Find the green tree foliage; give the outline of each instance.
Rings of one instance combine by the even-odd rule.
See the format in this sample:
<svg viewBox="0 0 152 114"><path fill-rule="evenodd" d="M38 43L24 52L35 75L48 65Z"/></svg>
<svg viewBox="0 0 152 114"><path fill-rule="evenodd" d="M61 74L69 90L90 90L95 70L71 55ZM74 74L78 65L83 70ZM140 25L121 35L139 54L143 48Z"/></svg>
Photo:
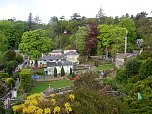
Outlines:
<svg viewBox="0 0 152 114"><path fill-rule="evenodd" d="M71 66L70 69L70 75L74 74L73 73Z"/></svg>
<svg viewBox="0 0 152 114"><path fill-rule="evenodd" d="M20 76L21 82L20 87L26 92L28 92L31 88L32 79L32 75L30 71L30 69L24 69L20 72Z"/></svg>
<svg viewBox="0 0 152 114"><path fill-rule="evenodd" d="M88 90L84 88L85 89L79 89L76 91L74 91L75 99L74 106L73 104L73 109L75 112L73 113L88 114L123 114L127 113L129 114L129 112L127 112L127 108L125 104L124 104L119 100L114 97L110 96L103 95L98 92L99 91Z"/></svg>
<svg viewBox="0 0 152 114"><path fill-rule="evenodd" d="M133 19L129 18L121 18L119 23L118 26L122 27L127 29L128 33L127 35L128 39L128 42L133 43L135 43L136 37L135 24Z"/></svg>
<svg viewBox="0 0 152 114"><path fill-rule="evenodd" d="M133 85L135 86L132 87L132 91L131 89L130 94L133 94L133 98L135 99L130 99L128 102L131 112L134 113L147 114L151 114L152 112L152 103L151 105L152 99L151 100L152 94L152 76L149 76L149 77L143 80L139 81ZM140 92L142 98L139 100L137 100L137 92Z"/></svg>
<svg viewBox="0 0 152 114"><path fill-rule="evenodd" d="M25 32L22 37L22 40L19 46L19 50L24 53L28 55L32 58L36 60L40 57L41 53L45 53L51 51L49 50L53 49L53 43L52 39L51 39L47 37L46 36L46 32L47 31L43 30L37 29L39 30L28 31L30 32Z"/></svg>
<svg viewBox="0 0 152 114"><path fill-rule="evenodd" d="M84 27L79 27L78 31L75 33L76 41L75 39L76 47L76 48L81 55L85 54L84 53L85 45L85 40L88 34L89 30L88 28L83 26Z"/></svg>
<svg viewBox="0 0 152 114"><path fill-rule="evenodd" d="M8 21L4 20L6 21L0 21L0 34L1 32L3 36L6 36L2 38L7 38L5 39L6 43L8 49L17 49L20 42L22 36L25 31L27 31L27 22L19 21ZM1 34L0 36L2 37Z"/></svg>
<svg viewBox="0 0 152 114"><path fill-rule="evenodd" d="M8 90L7 86L5 85L4 81L1 81L0 79L0 97L3 97ZM1 111L1 110L0 109L0 111Z"/></svg>
<svg viewBox="0 0 152 114"><path fill-rule="evenodd" d="M13 76L15 70L19 63L20 65L23 61L23 57L20 55L16 55L15 51L9 50L5 52L3 57L1 61L1 69L2 69L7 73L8 73L9 76Z"/></svg>
<svg viewBox="0 0 152 114"><path fill-rule="evenodd" d="M4 109L5 110L4 108L4 104L0 99L0 114L4 114L5 113Z"/></svg>
<svg viewBox="0 0 152 114"><path fill-rule="evenodd" d="M13 60L11 61L7 61L5 65L5 72L8 73L9 76L13 76L13 74L15 70L18 65L19 64L15 61Z"/></svg>
<svg viewBox="0 0 152 114"><path fill-rule="evenodd" d="M90 71L91 72L88 72L80 74L78 79L76 81L75 79L74 86L76 89L81 88L90 89L88 90L94 89L95 89L95 90L100 88L101 86L100 81L95 79L96 78L99 76L94 72Z"/></svg>
<svg viewBox="0 0 152 114"><path fill-rule="evenodd" d="M139 71L139 75L140 79L144 79L151 75L152 75L152 59L150 58L146 60L141 66L140 70Z"/></svg>
<svg viewBox="0 0 152 114"><path fill-rule="evenodd" d="M15 84L15 80L12 78L6 78L5 82L6 86L10 88L11 90L13 86L14 88Z"/></svg>
<svg viewBox="0 0 152 114"><path fill-rule="evenodd" d="M61 68L61 77L64 76L65 76L65 71L63 65Z"/></svg>
<svg viewBox="0 0 152 114"><path fill-rule="evenodd" d="M54 71L54 77L57 77L57 68L55 66Z"/></svg>
<svg viewBox="0 0 152 114"><path fill-rule="evenodd" d="M127 29L116 26L112 25L99 25L98 28L99 33L98 34L98 38L97 36L98 40L102 43L101 44L105 50L107 59L108 57L108 52L110 51L107 51L111 48L113 52L114 55L120 48L123 43L124 45L124 38L126 35L126 30Z"/></svg>
<svg viewBox="0 0 152 114"><path fill-rule="evenodd" d="M7 50L8 47L7 42L6 36L2 33L0 31L0 52L5 52L3 51Z"/></svg>
<svg viewBox="0 0 152 114"><path fill-rule="evenodd" d="M134 58L132 59L130 59L127 61L125 66L126 72L127 77L130 77L138 74L139 72L139 70L141 66L141 62L138 60Z"/></svg>
<svg viewBox="0 0 152 114"><path fill-rule="evenodd" d="M22 64L24 61L22 55L16 55L16 60L18 64Z"/></svg>
<svg viewBox="0 0 152 114"><path fill-rule="evenodd" d="M127 82L127 78L126 71L123 69L118 69L116 72L116 80L120 83L126 83Z"/></svg>

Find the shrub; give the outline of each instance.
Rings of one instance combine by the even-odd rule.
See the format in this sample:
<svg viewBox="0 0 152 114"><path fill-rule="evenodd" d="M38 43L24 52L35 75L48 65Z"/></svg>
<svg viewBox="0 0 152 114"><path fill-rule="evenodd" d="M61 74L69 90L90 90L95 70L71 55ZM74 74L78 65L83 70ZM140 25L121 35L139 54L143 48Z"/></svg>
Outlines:
<svg viewBox="0 0 152 114"><path fill-rule="evenodd" d="M30 69L23 69L20 73L21 85L20 83L21 89L22 87L24 91L25 89L25 93L26 92L31 89L32 77L32 73L31 75Z"/></svg>
<svg viewBox="0 0 152 114"><path fill-rule="evenodd" d="M8 78L9 77L7 73L2 73L4 72L0 73L0 79L4 78Z"/></svg>
<svg viewBox="0 0 152 114"><path fill-rule="evenodd" d="M7 78L5 81L6 86L10 88L14 87L15 85L15 80L12 78Z"/></svg>
<svg viewBox="0 0 152 114"><path fill-rule="evenodd" d="M72 75L73 74L72 69L70 66L70 75Z"/></svg>
<svg viewBox="0 0 152 114"><path fill-rule="evenodd" d="M102 95L97 91L92 91L85 89L80 89L76 91L74 91L75 99L74 105L73 108L72 108L74 112L72 113L77 114L123 114L127 109L125 105L126 104L124 104L120 101L114 97L110 96Z"/></svg>
<svg viewBox="0 0 152 114"><path fill-rule="evenodd" d="M120 84L121 82L126 83L127 82L127 78L126 71L123 69L118 69L116 72L116 79Z"/></svg>
<svg viewBox="0 0 152 114"><path fill-rule="evenodd" d="M99 89L101 87L100 80L95 79L100 76L97 76L99 75L94 72L90 71L89 71L88 72L80 74L77 80L74 81L74 86L77 90L78 88L93 89Z"/></svg>
<svg viewBox="0 0 152 114"><path fill-rule="evenodd" d="M63 66L62 65L61 72L61 77L64 76L65 76L65 71Z"/></svg>
<svg viewBox="0 0 152 114"><path fill-rule="evenodd" d="M147 59L142 65L140 69L139 74L140 79L144 79L151 75L152 75L152 59Z"/></svg>
<svg viewBox="0 0 152 114"><path fill-rule="evenodd" d="M54 71L54 77L57 77L57 70L55 66Z"/></svg>
<svg viewBox="0 0 152 114"><path fill-rule="evenodd" d="M130 76L138 74L139 70L141 66L141 62L135 58L131 59L130 59L126 62L125 66L126 72L127 77L131 77Z"/></svg>

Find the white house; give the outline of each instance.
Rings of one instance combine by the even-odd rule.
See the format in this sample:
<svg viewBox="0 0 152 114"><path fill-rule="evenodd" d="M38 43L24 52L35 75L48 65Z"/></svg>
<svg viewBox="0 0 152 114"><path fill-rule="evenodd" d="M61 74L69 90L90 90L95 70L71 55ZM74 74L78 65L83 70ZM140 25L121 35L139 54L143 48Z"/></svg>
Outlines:
<svg viewBox="0 0 152 114"><path fill-rule="evenodd" d="M65 50L64 53L64 59L65 57L66 61L70 61L74 63L75 64L79 64L79 59L78 61L79 55L76 50Z"/></svg>
<svg viewBox="0 0 152 114"><path fill-rule="evenodd" d="M47 66L47 62L55 62L64 60L63 56L59 55L52 55L54 56L47 55L49 56L45 56L41 57L39 61L38 62L38 67L46 67Z"/></svg>
<svg viewBox="0 0 152 114"><path fill-rule="evenodd" d="M57 72L57 74L60 75L61 74L61 70L62 66L63 66L65 73L68 74L70 73L70 68L74 69L73 68L73 63L70 61L60 61L56 62L47 62L47 74L50 75L54 75L54 69L56 66Z"/></svg>
<svg viewBox="0 0 152 114"><path fill-rule="evenodd" d="M48 54L51 56L62 56L63 55L63 51L61 50L54 50Z"/></svg>

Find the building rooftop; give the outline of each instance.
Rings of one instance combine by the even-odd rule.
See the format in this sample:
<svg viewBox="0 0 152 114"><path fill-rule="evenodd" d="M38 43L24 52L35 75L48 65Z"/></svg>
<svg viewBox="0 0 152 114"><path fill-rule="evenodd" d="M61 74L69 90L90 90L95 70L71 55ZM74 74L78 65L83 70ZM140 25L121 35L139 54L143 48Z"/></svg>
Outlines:
<svg viewBox="0 0 152 114"><path fill-rule="evenodd" d="M70 61L60 61L56 62L47 62L47 66L49 67L60 66L72 66L74 64Z"/></svg>

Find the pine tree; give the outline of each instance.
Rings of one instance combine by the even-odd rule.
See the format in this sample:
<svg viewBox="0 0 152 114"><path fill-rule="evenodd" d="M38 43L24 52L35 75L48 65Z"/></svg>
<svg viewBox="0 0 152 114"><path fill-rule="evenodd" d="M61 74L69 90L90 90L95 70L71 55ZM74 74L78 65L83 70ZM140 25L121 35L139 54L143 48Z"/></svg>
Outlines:
<svg viewBox="0 0 152 114"><path fill-rule="evenodd" d="M65 71L63 66L62 65L61 72L61 77L64 76L65 76Z"/></svg>
<svg viewBox="0 0 152 114"><path fill-rule="evenodd" d="M54 77L57 77L57 70L55 66L54 71Z"/></svg>
<svg viewBox="0 0 152 114"><path fill-rule="evenodd" d="M70 75L72 75L72 68L70 68Z"/></svg>
<svg viewBox="0 0 152 114"><path fill-rule="evenodd" d="M28 24L29 30L34 30L32 28L34 27L32 27L34 23L33 22L33 17L31 11L29 14L28 20Z"/></svg>

